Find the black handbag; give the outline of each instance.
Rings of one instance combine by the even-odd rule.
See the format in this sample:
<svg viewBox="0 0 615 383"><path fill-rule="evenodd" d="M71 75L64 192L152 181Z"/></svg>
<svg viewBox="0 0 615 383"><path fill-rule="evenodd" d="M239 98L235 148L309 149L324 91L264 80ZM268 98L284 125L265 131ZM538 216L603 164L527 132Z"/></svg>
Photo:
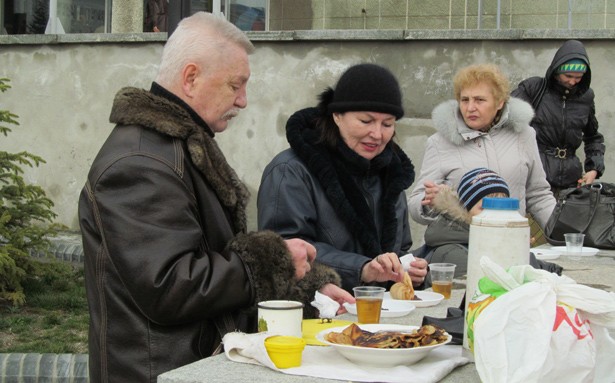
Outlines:
<svg viewBox="0 0 615 383"><path fill-rule="evenodd" d="M564 233L585 233L584 246L594 247L602 249L615 249L615 184L596 182L577 188L570 188L561 191L555 208L544 230L547 241L554 245L565 245Z"/></svg>
<svg viewBox="0 0 615 383"><path fill-rule="evenodd" d="M440 318L428 316L423 316L422 325L433 325L443 329L452 336L451 344L455 345L459 345L463 344L463 340L465 317L464 313L465 311L465 293L459 307L460 308L452 307L447 307L447 314L446 318Z"/></svg>

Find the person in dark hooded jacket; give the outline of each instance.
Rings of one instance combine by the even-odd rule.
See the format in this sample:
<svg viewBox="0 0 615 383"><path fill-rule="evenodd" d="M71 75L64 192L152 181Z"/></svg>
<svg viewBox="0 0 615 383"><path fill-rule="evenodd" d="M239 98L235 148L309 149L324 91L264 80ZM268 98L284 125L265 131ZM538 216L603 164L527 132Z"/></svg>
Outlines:
<svg viewBox="0 0 615 383"><path fill-rule="evenodd" d="M605 147L603 135L598 132L598 122L595 115L594 93L591 87L591 67L585 47L579 40L568 40L557 50L544 78L540 77L533 77L523 80L511 94L533 104L535 115L530 125L535 129L541 159L549 184L556 195L560 190L592 183L603 174L605 169L604 160ZM583 142L585 157L584 169L576 153Z"/></svg>
<svg viewBox="0 0 615 383"><path fill-rule="evenodd" d="M414 181L414 168L409 158L393 140L396 122L403 114L401 90L395 77L385 68L372 64L359 64L349 68L339 79L335 89L329 88L320 95L320 102L317 108L307 108L294 113L287 122L286 133L290 148L277 155L264 170L257 200L259 228L271 230L287 238L302 238L313 244L317 250L316 262L333 267L342 278L342 287L348 291L361 284L383 284L402 281L404 271L398 258L407 252L412 244L405 191ZM408 271L415 284L420 286L426 274L426 261L416 260Z"/></svg>

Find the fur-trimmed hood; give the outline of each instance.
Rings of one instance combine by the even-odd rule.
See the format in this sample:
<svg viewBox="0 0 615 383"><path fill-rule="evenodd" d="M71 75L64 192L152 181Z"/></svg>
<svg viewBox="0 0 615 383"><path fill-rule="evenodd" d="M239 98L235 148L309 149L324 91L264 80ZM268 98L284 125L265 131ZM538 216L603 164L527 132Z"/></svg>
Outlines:
<svg viewBox="0 0 615 383"><path fill-rule="evenodd" d="M440 214L446 215L449 219L453 221L465 223L469 225L471 222L472 217L467 209L463 207L457 193L449 187L444 187L436 195L433 202L433 209Z"/></svg>
<svg viewBox="0 0 615 383"><path fill-rule="evenodd" d="M214 139L214 134L204 121L186 104L180 99L154 82L150 91L129 87L123 88L116 94L110 116L110 122L120 125L138 125L155 130L163 134L185 140L192 161L211 184L222 204L231 211L236 232L245 232L247 228L246 207L250 193L236 173L231 167Z"/></svg>
<svg viewBox="0 0 615 383"><path fill-rule="evenodd" d="M455 100L448 100L435 107L432 113L433 124L437 131L443 135L454 144L460 146L464 144L464 142L489 133L480 132L467 127L461 115L458 102ZM520 99L511 97L504 105L499 122L490 129L494 131L501 129L511 129L516 132L520 132L527 128L534 116L534 112L530 104Z"/></svg>
<svg viewBox="0 0 615 383"><path fill-rule="evenodd" d="M435 212L439 213L437 218L428 225L424 234L425 245L431 248L436 248L442 246L457 244L467 246L470 226L472 217L467 209L464 208L460 201L456 192L450 188L447 187L440 190L437 194L434 200L433 208ZM464 247L454 246L448 251L457 252ZM461 250L463 254L467 250Z"/></svg>

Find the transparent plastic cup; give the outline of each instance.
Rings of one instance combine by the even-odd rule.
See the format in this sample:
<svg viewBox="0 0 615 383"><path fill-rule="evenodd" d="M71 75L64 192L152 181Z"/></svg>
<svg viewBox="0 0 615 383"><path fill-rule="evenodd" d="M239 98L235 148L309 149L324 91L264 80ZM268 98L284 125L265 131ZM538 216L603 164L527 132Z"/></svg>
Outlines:
<svg viewBox="0 0 615 383"><path fill-rule="evenodd" d="M433 263L429 265L432 285L432 290L443 295L445 299L450 299L451 295L454 273L456 265L451 263Z"/></svg>
<svg viewBox="0 0 615 383"><path fill-rule="evenodd" d="M385 288L374 286L361 286L353 288L356 303L358 322L365 324L378 324L380 320L381 311Z"/></svg>
<svg viewBox="0 0 615 383"><path fill-rule="evenodd" d="M582 252L583 245L585 234L579 233L568 233L564 234L566 245L566 251L570 254L581 254Z"/></svg>

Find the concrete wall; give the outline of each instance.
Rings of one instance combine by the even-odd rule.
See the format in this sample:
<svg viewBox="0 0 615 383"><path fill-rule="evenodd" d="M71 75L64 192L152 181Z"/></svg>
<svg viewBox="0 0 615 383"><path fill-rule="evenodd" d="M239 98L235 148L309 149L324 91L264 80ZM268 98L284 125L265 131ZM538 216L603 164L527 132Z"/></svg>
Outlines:
<svg viewBox="0 0 615 383"><path fill-rule="evenodd" d="M268 34L254 35L256 51L251 58L252 75L248 89L249 105L217 139L231 164L253 192L249 214L250 227L255 228L255 203L262 170L274 155L287 147L284 128L286 120L295 110L315 104L316 97L326 86L330 86L349 65L364 61L375 62L389 67L399 78L404 94L406 117L398 124L397 139L412 159L418 172L422 159L425 141L434 131L429 120L432 107L452 96L451 79L456 70L471 63L491 61L501 65L515 84L527 76L543 75L555 51L563 41L560 36L549 39L466 35L448 41L446 35L398 36L380 33L342 41L315 35L272 36ZM112 36L121 41L56 43L48 41L43 45L33 45L23 40L0 40L0 77L9 77L13 88L0 96L0 110L9 110L19 116L19 125L6 137L0 137L0 149L12 152L26 150L43 157L47 162L38 168L26 170L26 179L43 187L54 202L59 222L78 231L77 200L91 162L112 128L108 117L114 94L123 86L148 87L156 72L164 41L125 42L130 36ZM615 60L615 42L610 38L584 39L592 64L597 114L609 150L615 142L615 118L612 107L615 101L615 73L610 66ZM605 181L615 181L615 156L610 149L606 156ZM413 227L416 242L422 242L422 227ZM142 40L144 35L134 35L132 40Z"/></svg>

